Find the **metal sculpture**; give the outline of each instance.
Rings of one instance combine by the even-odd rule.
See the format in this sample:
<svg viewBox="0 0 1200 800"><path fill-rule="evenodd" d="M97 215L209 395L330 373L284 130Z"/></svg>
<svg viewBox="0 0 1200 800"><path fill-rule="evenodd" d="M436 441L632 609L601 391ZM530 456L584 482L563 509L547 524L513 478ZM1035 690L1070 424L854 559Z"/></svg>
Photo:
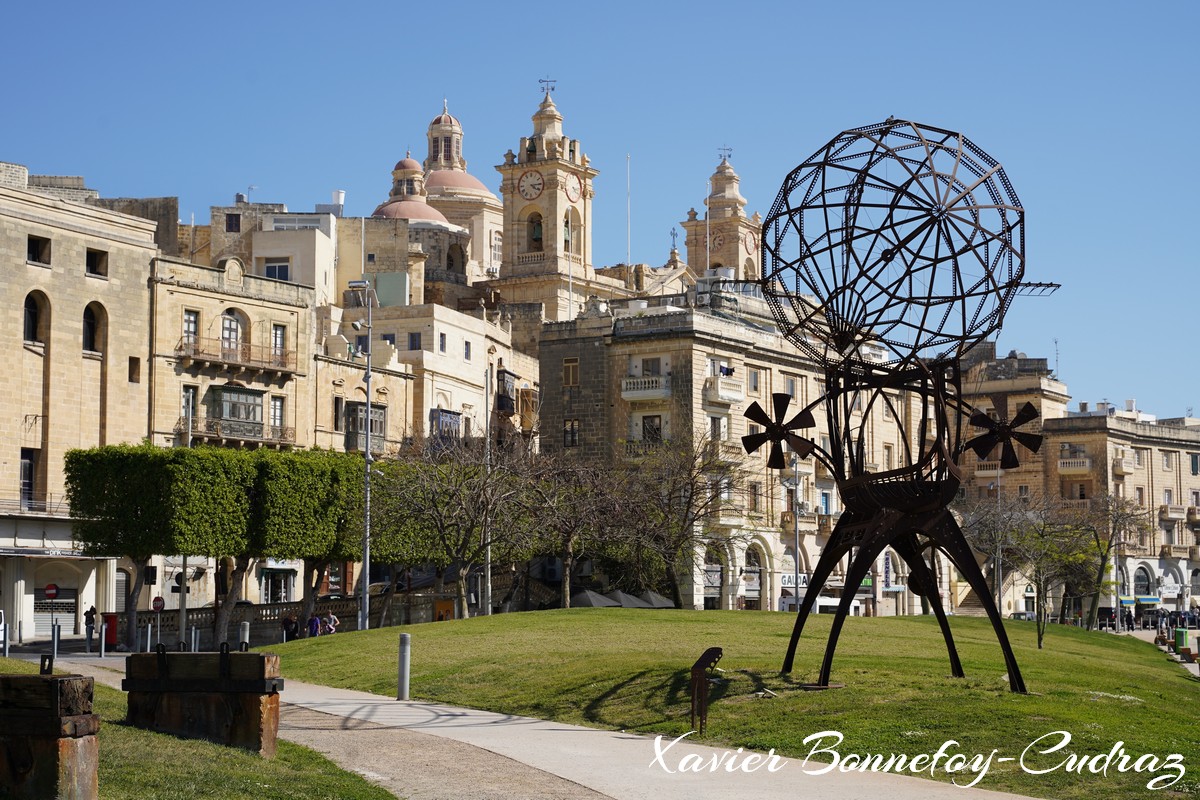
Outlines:
<svg viewBox="0 0 1200 800"><path fill-rule="evenodd" d="M840 561L851 556L816 687L828 687L833 654L856 589L888 545L910 566L909 588L927 599L940 625L955 677L964 676L927 554L940 550L981 598L1003 651L1012 691L1025 692L1023 680L985 579L949 507L962 483L958 460L968 446L982 457L1001 444L1006 469L1016 464L1014 442L1036 452L1042 437L1015 430L1038 416L1030 404L1010 420L995 420L974 410L961 394L961 358L999 328L1009 304L1018 294L1049 294L1057 285L1024 283L1024 212L1000 164L959 133L890 118L884 123L844 131L788 175L762 228L766 267L760 284L782 334L825 372L824 394L787 420L790 395L774 394L772 418L755 402L744 415L765 429L742 438L748 453L771 441L769 468L784 468L783 442L801 457L812 456L823 463L835 478L844 508L817 563L799 610L782 671L791 672L799 636L820 592ZM872 472L865 421L876 411L892 418L902 433L898 468ZM816 426L816 410L824 411L827 446L795 432ZM963 419L986 432L967 440Z"/></svg>

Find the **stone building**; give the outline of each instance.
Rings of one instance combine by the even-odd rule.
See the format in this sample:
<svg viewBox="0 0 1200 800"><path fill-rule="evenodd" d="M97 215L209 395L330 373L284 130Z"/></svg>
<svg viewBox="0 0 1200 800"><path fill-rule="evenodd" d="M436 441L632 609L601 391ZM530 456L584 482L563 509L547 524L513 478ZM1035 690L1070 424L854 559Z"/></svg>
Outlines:
<svg viewBox="0 0 1200 800"><path fill-rule="evenodd" d="M773 392L792 396L791 414L821 397L823 377L818 368L780 335L756 286L730 280L731 268L723 267L699 278L695 289L680 294L623 301L589 300L579 318L545 324L539 353L542 384L542 447L632 466L663 441L690 441L741 467L741 482L704 526L705 552L696 554L693 571L681 588L686 607L782 610L795 603L797 572L802 590L841 511L836 485L828 471L811 459L800 459L782 472L767 468L768 447L746 456L740 437L759 430L743 416L752 401L770 410ZM853 612L860 614L919 614L920 602L906 587L907 567L888 550L878 560L870 579L858 587ZM881 470L903 446L895 422L875 409L857 422L866 433L867 458ZM941 557L936 566L944 601L953 606L958 590L954 573ZM847 564L843 564L830 582L817 608L835 607ZM825 417L817 406L817 428L808 435L824 440Z"/></svg>
<svg viewBox="0 0 1200 800"><path fill-rule="evenodd" d="M1103 608L1130 610L1139 616L1152 608L1173 611L1194 609L1200 601L1200 421L1194 418L1159 419L1138 409L1133 399L1119 407L1106 401L1095 405L1082 402L1072 411L1066 385L1057 379L1044 358L1030 358L1015 352L997 359L993 343L983 343L967 371L963 389L972 403L989 414L1011 417L1027 400L1037 407L1041 416L1023 429L1046 437L1038 454L1020 453L1021 465L1012 470L1001 469L998 452L981 461L968 453L964 461L964 488L974 496L1017 501L1032 494L1044 494L1080 511L1096 511L1105 495L1128 499L1144 510L1146 533L1117 537L1108 583L1101 592ZM1002 613L1033 611L1033 591L1019 570L1003 578ZM964 611L975 604L964 598Z"/></svg>
<svg viewBox="0 0 1200 800"><path fill-rule="evenodd" d="M19 625L24 636L48 635L52 613L68 632L82 630L82 614L90 605L111 609L121 588L113 560L84 558L73 539L64 493L63 460L67 449L136 441L146 436L151 380L149 273L156 252L153 222L82 203L95 195L79 178L29 176L25 167L0 162L0 285L15 321L3 329L7 351L17 362L0 395L0 428L5 449L0 461L0 493L0 611L15 634ZM45 586L59 586L56 600L45 598Z"/></svg>

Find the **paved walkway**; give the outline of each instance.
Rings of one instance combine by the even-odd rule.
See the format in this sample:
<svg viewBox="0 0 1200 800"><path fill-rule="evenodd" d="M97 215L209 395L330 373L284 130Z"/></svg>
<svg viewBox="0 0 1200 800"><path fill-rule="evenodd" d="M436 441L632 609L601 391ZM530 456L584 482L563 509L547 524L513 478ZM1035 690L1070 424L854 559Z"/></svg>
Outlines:
<svg viewBox="0 0 1200 800"><path fill-rule="evenodd" d="M749 759L745 753L693 744L686 739L676 744L650 736L601 730L420 701L403 702L366 693L288 681L283 696L280 736L323 752L335 762L410 800L472 799L477 800L693 800L698 797L746 796L761 800L855 800L881 796L893 800L1012 800L1017 796L894 774L820 772L827 765L798 759ZM60 657L55 667L94 676L99 682L119 687L125 656L98 657L68 654ZM717 771L680 771L681 761L709 766L716 759ZM1138 637L1153 640L1153 632L1137 632ZM1183 665L1195 674L1197 665Z"/></svg>

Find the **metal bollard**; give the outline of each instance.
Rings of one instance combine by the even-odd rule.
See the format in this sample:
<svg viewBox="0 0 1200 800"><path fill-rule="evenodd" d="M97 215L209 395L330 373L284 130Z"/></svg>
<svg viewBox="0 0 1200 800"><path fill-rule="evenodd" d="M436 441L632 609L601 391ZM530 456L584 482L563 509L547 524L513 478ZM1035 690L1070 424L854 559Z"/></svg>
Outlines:
<svg viewBox="0 0 1200 800"><path fill-rule="evenodd" d="M52 625L52 656L56 661L58 657L58 649L60 638L60 625L56 623Z"/></svg>
<svg viewBox="0 0 1200 800"><path fill-rule="evenodd" d="M18 620L18 644L23 644L23 620Z"/></svg>
<svg viewBox="0 0 1200 800"><path fill-rule="evenodd" d="M198 629L194 624L191 628L191 652L199 652L199 634Z"/></svg>
<svg viewBox="0 0 1200 800"><path fill-rule="evenodd" d="M397 700L409 700L409 683L411 647L410 634L401 632L399 646L398 683Z"/></svg>
<svg viewBox="0 0 1200 800"><path fill-rule="evenodd" d="M107 622L103 621L100 626L100 638L98 654L99 658L103 659L105 657Z"/></svg>
<svg viewBox="0 0 1200 800"><path fill-rule="evenodd" d="M2 655L5 659L9 657L9 628L7 624L0 624L0 633L3 637L3 644Z"/></svg>
<svg viewBox="0 0 1200 800"><path fill-rule="evenodd" d="M244 651L248 650L250 635L250 623L247 621L242 621L239 625L239 640L240 650Z"/></svg>
<svg viewBox="0 0 1200 800"><path fill-rule="evenodd" d="M146 653L153 652L153 622L148 620L146 628Z"/></svg>

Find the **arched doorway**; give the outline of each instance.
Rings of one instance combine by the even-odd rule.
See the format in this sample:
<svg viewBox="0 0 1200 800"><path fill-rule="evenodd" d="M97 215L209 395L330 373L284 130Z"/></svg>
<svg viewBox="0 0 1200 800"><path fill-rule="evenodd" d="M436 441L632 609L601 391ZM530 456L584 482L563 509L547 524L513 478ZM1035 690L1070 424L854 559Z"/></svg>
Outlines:
<svg viewBox="0 0 1200 800"><path fill-rule="evenodd" d="M725 587L724 576L724 558L718 549L710 545L706 547L703 572L704 610L713 610L723 608L722 599Z"/></svg>
<svg viewBox="0 0 1200 800"><path fill-rule="evenodd" d="M745 610L762 610L762 600L765 590L765 559L757 545L753 545L746 550L745 563L742 576L745 601L743 606Z"/></svg>

